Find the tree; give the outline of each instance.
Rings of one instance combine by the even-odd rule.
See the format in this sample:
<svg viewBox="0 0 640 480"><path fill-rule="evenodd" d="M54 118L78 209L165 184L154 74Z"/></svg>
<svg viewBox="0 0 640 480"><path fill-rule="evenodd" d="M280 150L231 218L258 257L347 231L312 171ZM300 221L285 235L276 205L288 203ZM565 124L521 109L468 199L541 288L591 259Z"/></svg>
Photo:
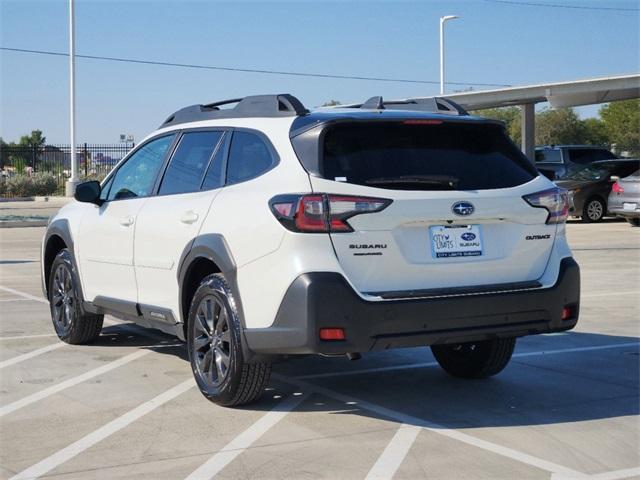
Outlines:
<svg viewBox="0 0 640 480"><path fill-rule="evenodd" d="M585 144L587 137L587 130L584 124L579 118L573 109L569 108L562 108L553 110L547 109L543 110L537 115L536 122L536 132L535 139L537 145L568 144Z"/></svg>
<svg viewBox="0 0 640 480"><path fill-rule="evenodd" d="M45 146L46 142L46 138L41 130L33 130L30 135L25 135L21 137L19 141L19 145L22 146L35 147L39 149Z"/></svg>
<svg viewBox="0 0 640 480"><path fill-rule="evenodd" d="M613 102L603 106L599 111L600 116L603 122L605 131L609 142L618 145L617 150L622 150L627 151L633 156L640 156L640 99L633 99L631 100Z"/></svg>
<svg viewBox="0 0 640 480"><path fill-rule="evenodd" d="M585 129L585 143L592 145L609 145L610 143L605 127L604 123L600 119L596 118L588 118L582 121Z"/></svg>
<svg viewBox="0 0 640 480"><path fill-rule="evenodd" d="M519 146L521 142L521 119L520 108L516 107L503 107L501 108L493 108L472 112L473 114L488 118L500 120L505 123L505 127L507 132L513 141Z"/></svg>
<svg viewBox="0 0 640 480"><path fill-rule="evenodd" d="M341 102L337 100L333 100L333 99L321 105L323 107L334 106L341 105Z"/></svg>

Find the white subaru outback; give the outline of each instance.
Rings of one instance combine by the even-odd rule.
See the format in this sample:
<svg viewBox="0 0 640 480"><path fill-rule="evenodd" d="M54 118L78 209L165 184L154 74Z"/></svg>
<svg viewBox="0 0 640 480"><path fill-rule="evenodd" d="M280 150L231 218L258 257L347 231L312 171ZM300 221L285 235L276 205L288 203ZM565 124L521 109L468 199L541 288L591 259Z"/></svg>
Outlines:
<svg viewBox="0 0 640 480"><path fill-rule="evenodd" d="M358 358L360 353L399 347L430 346L439 364L451 375L468 378L488 377L501 371L511 358L517 336L568 330L576 325L579 311L580 274L565 238L567 194L541 175L508 138L501 123L468 115L461 107L443 98L385 102L379 97L348 107L309 111L292 95L256 96L185 108L176 112L119 163L102 183L88 182L78 185L73 203L60 210L47 227L42 250L42 277L56 332L63 341L74 344L92 342L100 333L105 313L176 335L187 342L191 367L204 396L227 407L255 401L268 383L271 362L292 355L321 354Z"/></svg>

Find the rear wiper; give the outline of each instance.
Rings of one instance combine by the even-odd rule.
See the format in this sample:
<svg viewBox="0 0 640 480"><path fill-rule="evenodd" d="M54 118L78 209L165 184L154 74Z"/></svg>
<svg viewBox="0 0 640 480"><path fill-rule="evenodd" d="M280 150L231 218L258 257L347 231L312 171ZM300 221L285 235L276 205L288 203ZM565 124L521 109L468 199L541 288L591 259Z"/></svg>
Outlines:
<svg viewBox="0 0 640 480"><path fill-rule="evenodd" d="M369 179L365 181L366 184L371 185L405 184L427 184L448 187L454 190L458 184L459 179L455 177L444 175L414 175L412 176L384 177Z"/></svg>

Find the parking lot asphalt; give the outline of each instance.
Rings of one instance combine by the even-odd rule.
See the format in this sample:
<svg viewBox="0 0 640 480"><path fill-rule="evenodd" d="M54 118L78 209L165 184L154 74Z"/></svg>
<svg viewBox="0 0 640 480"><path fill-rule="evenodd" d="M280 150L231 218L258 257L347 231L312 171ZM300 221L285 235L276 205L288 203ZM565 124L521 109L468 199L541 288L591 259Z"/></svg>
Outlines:
<svg viewBox="0 0 640 480"><path fill-rule="evenodd" d="M153 478L294 479L430 478L439 479L591 478L604 479L640 478L640 317L640 229L618 222L567 225L569 240L582 272L581 318L575 331L519 339L512 362L499 376L476 382L450 378L436 365L428 348L412 348L365 355L353 363L341 358L304 357L275 365L271 385L259 403L238 409L225 409L208 402L195 387L183 345L172 337L109 318L97 343L86 346L71 346L57 341L40 287L38 254L44 228L18 228L0 230L0 478L119 479Z"/></svg>

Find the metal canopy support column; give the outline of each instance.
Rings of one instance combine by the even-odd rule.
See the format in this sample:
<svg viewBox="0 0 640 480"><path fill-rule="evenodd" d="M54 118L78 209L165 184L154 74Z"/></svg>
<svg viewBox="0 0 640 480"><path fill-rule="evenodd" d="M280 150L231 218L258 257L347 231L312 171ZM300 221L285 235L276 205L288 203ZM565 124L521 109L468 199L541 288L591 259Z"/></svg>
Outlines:
<svg viewBox="0 0 640 480"><path fill-rule="evenodd" d="M521 148L524 154L532 161L534 161L535 153L535 103L529 103L521 105Z"/></svg>

